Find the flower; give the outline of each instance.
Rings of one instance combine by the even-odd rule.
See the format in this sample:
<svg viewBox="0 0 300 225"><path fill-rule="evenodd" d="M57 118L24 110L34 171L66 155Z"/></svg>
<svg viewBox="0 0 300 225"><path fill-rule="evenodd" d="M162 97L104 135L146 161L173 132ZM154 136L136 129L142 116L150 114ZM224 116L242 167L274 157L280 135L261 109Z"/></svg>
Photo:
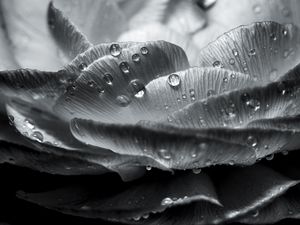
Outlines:
<svg viewBox="0 0 300 225"><path fill-rule="evenodd" d="M271 22L258 22L236 28L224 34L199 51L197 58L197 67L192 67L184 50L178 46L165 41L129 42L116 42L93 45L60 10L50 3L48 10L48 24L51 35L66 57L72 59L63 69L53 72L30 69L9 70L0 72L2 110L1 122L2 123L0 161L28 167L35 170L62 175L83 175L70 184L53 191L38 193L17 192L19 197L41 206L73 215L129 224L216 224L234 222L249 223L273 223L285 218L299 218L299 180L296 153L292 152L284 158L277 154L299 149L299 56L300 33L296 25ZM116 181L117 187L112 186L109 177L101 174L114 171L119 174L125 182ZM83 182L86 175L97 175ZM157 171L147 172L153 168Z"/></svg>

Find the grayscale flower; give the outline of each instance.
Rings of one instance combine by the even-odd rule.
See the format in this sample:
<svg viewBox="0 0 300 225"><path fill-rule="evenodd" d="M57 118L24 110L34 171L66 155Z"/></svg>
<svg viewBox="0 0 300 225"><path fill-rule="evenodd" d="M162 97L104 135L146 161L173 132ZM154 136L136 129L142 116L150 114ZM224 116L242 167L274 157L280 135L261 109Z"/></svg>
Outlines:
<svg viewBox="0 0 300 225"><path fill-rule="evenodd" d="M63 12L52 1L44 14L47 15L48 31L40 24L34 27L22 26L28 18L37 18L19 12L17 1L2 1L2 5L5 33L0 35L3 48L0 57L4 57L1 65L4 70L0 72L1 103L0 162L13 164L52 174L69 176L78 175L82 177L90 175L102 182L100 186L94 186L92 182L72 184L50 191L38 193L17 192L20 198L47 208L72 215L127 224L189 224L193 225L231 223L259 224L274 223L285 218L298 218L300 210L299 167L297 160L297 151L300 146L299 119L300 75L300 32L297 25L299 1L285 3L262 0L255 3L243 0L238 4L231 5L232 1L154 1L141 2L136 0L112 1L90 1L76 1L70 6L68 1L57 1ZM122 178L124 185L114 189L106 173L116 173ZM37 1L35 7L42 7ZM13 45L11 49L7 36Z"/></svg>

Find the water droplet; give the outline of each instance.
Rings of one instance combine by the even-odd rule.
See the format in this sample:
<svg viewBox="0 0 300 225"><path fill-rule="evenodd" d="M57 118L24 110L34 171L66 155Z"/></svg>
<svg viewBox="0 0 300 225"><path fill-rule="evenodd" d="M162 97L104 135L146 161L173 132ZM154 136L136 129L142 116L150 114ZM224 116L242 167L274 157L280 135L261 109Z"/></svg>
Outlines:
<svg viewBox="0 0 300 225"><path fill-rule="evenodd" d="M105 73L103 77L103 79L108 85L112 85L113 79L112 75L109 73Z"/></svg>
<svg viewBox="0 0 300 225"><path fill-rule="evenodd" d="M256 111L260 109L260 101L256 99L249 99L246 103L247 106L251 108L255 111Z"/></svg>
<svg viewBox="0 0 300 225"><path fill-rule="evenodd" d="M149 171L153 168L149 165L147 165L146 168L147 171Z"/></svg>
<svg viewBox="0 0 300 225"><path fill-rule="evenodd" d="M256 55L256 50L254 49L250 49L249 52L249 56L253 56Z"/></svg>
<svg viewBox="0 0 300 225"><path fill-rule="evenodd" d="M239 53L238 53L237 49L233 49L232 52L232 53L235 57L238 56Z"/></svg>
<svg viewBox="0 0 300 225"><path fill-rule="evenodd" d="M267 160L269 161L273 159L274 158L274 154L271 154L267 156L266 159Z"/></svg>
<svg viewBox="0 0 300 225"><path fill-rule="evenodd" d="M142 90L138 92L134 95L136 98L142 98L144 96L145 92L145 90Z"/></svg>
<svg viewBox="0 0 300 225"><path fill-rule="evenodd" d="M231 160L228 162L230 166L233 166L235 164L234 160Z"/></svg>
<svg viewBox="0 0 300 225"><path fill-rule="evenodd" d="M142 218L140 216L136 216L132 218L134 221L138 221Z"/></svg>
<svg viewBox="0 0 300 225"><path fill-rule="evenodd" d="M142 47L140 50L142 55L147 55L149 52L148 48L146 47Z"/></svg>
<svg viewBox="0 0 300 225"><path fill-rule="evenodd" d="M169 160L171 159L171 155L169 151L165 149L160 149L159 152L160 156L164 159Z"/></svg>
<svg viewBox="0 0 300 225"><path fill-rule="evenodd" d="M168 84L172 87L178 87L180 84L181 80L179 75L177 74L173 74L169 75L167 80Z"/></svg>
<svg viewBox="0 0 300 225"><path fill-rule="evenodd" d="M8 115L9 123L10 125L14 125L14 116L10 115Z"/></svg>
<svg viewBox="0 0 300 225"><path fill-rule="evenodd" d="M92 88L94 88L96 85L95 81L91 80L87 82L87 85Z"/></svg>
<svg viewBox="0 0 300 225"><path fill-rule="evenodd" d="M139 63L141 59L141 58L139 54L133 54L132 57L132 61L136 63Z"/></svg>
<svg viewBox="0 0 300 225"><path fill-rule="evenodd" d="M187 98L186 94L182 94L182 98L183 100L187 99Z"/></svg>
<svg viewBox="0 0 300 225"><path fill-rule="evenodd" d="M145 214L141 217L143 217L143 219L148 219L149 218L149 214Z"/></svg>
<svg viewBox="0 0 300 225"><path fill-rule="evenodd" d="M259 215L259 211L257 210L253 212L252 215L253 217L257 217Z"/></svg>
<svg viewBox="0 0 300 225"><path fill-rule="evenodd" d="M224 77L223 80L224 83L227 83L228 82L228 78L226 77Z"/></svg>
<svg viewBox="0 0 300 225"><path fill-rule="evenodd" d="M193 168L192 170L194 174L200 174L201 172L201 168Z"/></svg>
<svg viewBox="0 0 300 225"><path fill-rule="evenodd" d="M236 78L236 74L234 73L233 72L230 76L231 79L235 79Z"/></svg>
<svg viewBox="0 0 300 225"><path fill-rule="evenodd" d="M124 107L128 106L131 101L126 95L121 95L117 97L116 100L118 105L122 107Z"/></svg>
<svg viewBox="0 0 300 225"><path fill-rule="evenodd" d="M130 68L127 62L121 62L119 65L120 70L125 74L128 74L130 72Z"/></svg>
<svg viewBox="0 0 300 225"><path fill-rule="evenodd" d="M271 33L270 36L270 38L274 41L278 40L277 39L277 37L275 33Z"/></svg>
<svg viewBox="0 0 300 225"><path fill-rule="evenodd" d="M207 97L210 97L216 94L217 93L213 90L208 90L207 93Z"/></svg>
<svg viewBox="0 0 300 225"><path fill-rule="evenodd" d="M257 14L261 13L261 9L262 10L260 5L258 4L253 5L253 9L252 7L254 13Z"/></svg>
<svg viewBox="0 0 300 225"><path fill-rule="evenodd" d="M86 70L87 66L87 64L85 63L81 63L78 68L80 69L78 70L84 71L82 70Z"/></svg>
<svg viewBox="0 0 300 225"><path fill-rule="evenodd" d="M213 66L214 67L218 68L222 68L223 66L221 62L217 60L218 61L214 61Z"/></svg>
<svg viewBox="0 0 300 225"><path fill-rule="evenodd" d="M121 53L122 50L119 44L113 44L111 45L109 51L110 49L110 54L114 57L118 57Z"/></svg>
<svg viewBox="0 0 300 225"><path fill-rule="evenodd" d="M257 139L253 136L250 135L250 137L249 135L246 141L247 145L251 147L255 147L259 144L258 143Z"/></svg>
<svg viewBox="0 0 300 225"><path fill-rule="evenodd" d="M284 29L282 32L283 36L287 36L288 32L288 31Z"/></svg>
<svg viewBox="0 0 300 225"><path fill-rule="evenodd" d="M25 119L24 122L25 126L30 129L31 129L31 130L35 128L34 124L30 121L27 119Z"/></svg>
<svg viewBox="0 0 300 225"><path fill-rule="evenodd" d="M165 198L161 201L161 205L164 206L169 206L173 204L173 200L171 198L167 197Z"/></svg>
<svg viewBox="0 0 300 225"><path fill-rule="evenodd" d="M229 64L232 65L236 64L235 63L235 60L232 58L229 59Z"/></svg>
<svg viewBox="0 0 300 225"><path fill-rule="evenodd" d="M286 154L287 156L289 152L287 150L283 150L282 153L282 154L286 156Z"/></svg>
<svg viewBox="0 0 300 225"><path fill-rule="evenodd" d="M38 131L34 131L31 135L32 138L37 141L41 143L41 141L42 143L44 138L42 133Z"/></svg>

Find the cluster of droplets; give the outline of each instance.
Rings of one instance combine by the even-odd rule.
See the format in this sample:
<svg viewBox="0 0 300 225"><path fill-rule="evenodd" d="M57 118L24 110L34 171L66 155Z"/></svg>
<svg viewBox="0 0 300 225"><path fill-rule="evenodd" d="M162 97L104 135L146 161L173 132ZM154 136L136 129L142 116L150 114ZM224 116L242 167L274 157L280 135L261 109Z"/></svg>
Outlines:
<svg viewBox="0 0 300 225"><path fill-rule="evenodd" d="M188 196L184 196L183 198L169 197L165 197L167 198L162 199L161 204L161 206L168 207L169 207L176 204L180 204L187 200L188 198Z"/></svg>

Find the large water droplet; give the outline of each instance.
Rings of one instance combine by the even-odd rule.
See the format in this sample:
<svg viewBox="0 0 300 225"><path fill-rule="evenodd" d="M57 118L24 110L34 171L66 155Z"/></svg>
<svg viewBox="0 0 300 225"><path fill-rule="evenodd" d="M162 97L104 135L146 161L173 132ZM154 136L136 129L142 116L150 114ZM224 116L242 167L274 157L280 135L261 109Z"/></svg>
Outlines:
<svg viewBox="0 0 300 225"><path fill-rule="evenodd" d="M42 133L38 131L34 131L31 135L32 138L37 141L41 143L41 141L42 143L44 138Z"/></svg>
<svg viewBox="0 0 300 225"><path fill-rule="evenodd" d="M119 65L120 70L125 74L128 74L130 72L130 68L127 62L121 62Z"/></svg>
<svg viewBox="0 0 300 225"><path fill-rule="evenodd" d="M232 52L232 53L235 57L238 56L239 53L238 53L237 49L233 49Z"/></svg>
<svg viewBox="0 0 300 225"><path fill-rule="evenodd" d="M213 63L213 67L220 68L224 67L223 66L221 62L217 60L218 61L214 61Z"/></svg>
<svg viewBox="0 0 300 225"><path fill-rule="evenodd" d="M124 107L128 106L131 101L129 97L125 95L121 95L116 98L117 103L119 106Z"/></svg>
<svg viewBox="0 0 300 225"><path fill-rule="evenodd" d="M110 47L110 54L115 57L119 56L120 55L122 50L119 44L112 44Z"/></svg>
<svg viewBox="0 0 300 225"><path fill-rule="evenodd" d="M146 168L147 171L149 171L153 168L149 165L147 165Z"/></svg>
<svg viewBox="0 0 300 225"><path fill-rule="evenodd" d="M269 161L273 159L274 158L274 154L271 154L267 156L266 159L267 160Z"/></svg>
<svg viewBox="0 0 300 225"><path fill-rule="evenodd" d="M138 92L134 95L136 98L142 98L144 96L145 92L145 90L142 90Z"/></svg>
<svg viewBox="0 0 300 225"><path fill-rule="evenodd" d="M200 174L201 172L201 168L193 168L192 170L194 174Z"/></svg>
<svg viewBox="0 0 300 225"><path fill-rule="evenodd" d="M172 87L176 87L180 85L181 80L179 75L177 74L173 74L169 75L167 80L168 84Z"/></svg>
<svg viewBox="0 0 300 225"><path fill-rule="evenodd" d="M80 71L86 70L87 66L87 64L86 63L82 63L78 66L79 70L82 70Z"/></svg>

